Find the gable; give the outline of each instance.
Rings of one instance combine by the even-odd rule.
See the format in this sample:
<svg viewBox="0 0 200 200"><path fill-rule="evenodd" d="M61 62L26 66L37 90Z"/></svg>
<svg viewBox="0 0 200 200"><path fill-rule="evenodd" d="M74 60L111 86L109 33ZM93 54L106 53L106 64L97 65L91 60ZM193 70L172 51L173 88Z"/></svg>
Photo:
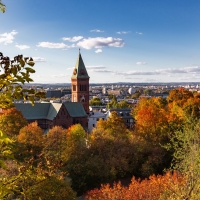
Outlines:
<svg viewBox="0 0 200 200"><path fill-rule="evenodd" d="M67 110L70 116L73 117L87 117L87 115L84 109L82 104L79 102L64 102L63 104Z"/></svg>
<svg viewBox="0 0 200 200"><path fill-rule="evenodd" d="M48 114L47 115L47 119L52 120L56 117L62 105L61 103L51 103L50 107L49 108Z"/></svg>

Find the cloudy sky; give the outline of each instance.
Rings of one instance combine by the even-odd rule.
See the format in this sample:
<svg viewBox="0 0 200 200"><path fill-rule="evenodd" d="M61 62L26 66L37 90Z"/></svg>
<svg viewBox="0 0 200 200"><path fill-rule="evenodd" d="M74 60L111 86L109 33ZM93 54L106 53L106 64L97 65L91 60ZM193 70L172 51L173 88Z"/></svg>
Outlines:
<svg viewBox="0 0 200 200"><path fill-rule="evenodd" d="M36 73L32 77L36 83L70 83L70 78L78 56L79 48L90 78L90 83L129 82L200 82L200 0L82 0L1 0L6 5L7 9L5 13L0 13L0 51L6 56L13 57L19 54L34 57Z"/></svg>

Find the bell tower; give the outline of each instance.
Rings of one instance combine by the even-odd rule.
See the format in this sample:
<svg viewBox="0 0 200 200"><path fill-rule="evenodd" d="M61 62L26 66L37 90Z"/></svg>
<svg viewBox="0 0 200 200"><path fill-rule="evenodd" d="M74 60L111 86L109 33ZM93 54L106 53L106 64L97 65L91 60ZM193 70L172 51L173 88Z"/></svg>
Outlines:
<svg viewBox="0 0 200 200"><path fill-rule="evenodd" d="M79 51L79 55L75 66L71 77L72 89L72 102L81 102L87 114L88 113L89 113L89 77L86 69L82 58L80 52L80 48Z"/></svg>

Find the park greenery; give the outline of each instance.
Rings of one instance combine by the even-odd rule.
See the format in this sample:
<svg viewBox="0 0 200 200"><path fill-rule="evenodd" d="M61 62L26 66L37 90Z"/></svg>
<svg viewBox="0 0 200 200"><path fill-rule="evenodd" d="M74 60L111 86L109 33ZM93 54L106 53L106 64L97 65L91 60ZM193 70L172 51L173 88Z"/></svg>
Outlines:
<svg viewBox="0 0 200 200"><path fill-rule="evenodd" d="M23 117L21 113L14 108L13 100L20 98L26 98L34 101L38 94L33 91L23 90L23 84L32 80L29 75L34 72L32 59L18 56L12 61L1 53L0 98L0 105L1 109L0 118L0 199L45 200L58 199L76 199L76 196L84 195L86 200L94 200L115 199L119 200L130 199L145 199L150 200L175 199L196 200L200 198L200 155L199 144L200 124L199 120L200 110L200 95L181 88L170 91L168 99L158 98L141 98L139 102L132 110L132 115L135 120L134 129L127 129L122 118L115 112L106 120L99 120L96 126L89 135L79 123L65 129L56 125L46 133L38 126L37 122L29 123ZM129 180L129 184L125 186L118 180ZM110 106L117 104L116 99L112 98ZM123 109L124 103L120 103Z"/></svg>

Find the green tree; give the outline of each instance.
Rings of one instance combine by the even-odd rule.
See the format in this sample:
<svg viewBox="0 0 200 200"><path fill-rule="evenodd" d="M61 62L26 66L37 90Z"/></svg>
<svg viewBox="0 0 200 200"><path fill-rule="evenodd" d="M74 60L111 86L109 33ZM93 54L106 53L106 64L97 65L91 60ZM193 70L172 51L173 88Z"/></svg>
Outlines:
<svg viewBox="0 0 200 200"><path fill-rule="evenodd" d="M130 108L131 106L126 102L128 101L123 100L121 101L117 104L117 108L121 109L126 108Z"/></svg>
<svg viewBox="0 0 200 200"><path fill-rule="evenodd" d="M91 99L89 103L91 107L92 106L101 106L102 104L101 100L99 100L101 99L96 97L92 99Z"/></svg>
<svg viewBox="0 0 200 200"><path fill-rule="evenodd" d="M133 99L138 99L140 97L141 93L139 92L134 93L131 97Z"/></svg>
<svg viewBox="0 0 200 200"><path fill-rule="evenodd" d="M13 141L10 139L8 137L5 133L0 130L0 169L1 167L5 168L6 167L4 163L5 160L11 158L13 158L12 153L12 147Z"/></svg>
<svg viewBox="0 0 200 200"><path fill-rule="evenodd" d="M117 100L116 96L114 95L112 96L110 96L109 99L113 98L112 99L107 105L107 108L111 109L112 108L116 108L118 103Z"/></svg>
<svg viewBox="0 0 200 200"><path fill-rule="evenodd" d="M146 89L143 91L145 95L150 95L154 92L150 89Z"/></svg>
<svg viewBox="0 0 200 200"><path fill-rule="evenodd" d="M18 100L22 98L26 100L30 100L33 104L34 98L42 96L44 96L44 93L40 92L36 92L32 89L23 89L23 84L27 82L28 83L33 81L30 77L31 74L36 72L35 71L32 67L34 66L34 63L32 58L26 57L25 58L21 55L15 56L13 60L12 60L8 57L3 56L3 55L0 51L0 68L1 72L0 79L0 107L3 108L10 108L15 106L13 102L16 98Z"/></svg>
<svg viewBox="0 0 200 200"><path fill-rule="evenodd" d="M177 190L170 190L168 194L168 199L171 199L172 196L175 199L181 199L196 200L200 198L200 150L199 146L200 142L200 122L192 117L187 120L182 131L177 131L173 134L171 138L171 142L166 146L168 149L172 149L174 151L171 170L176 170L185 177L185 181L186 183L181 187L175 189Z"/></svg>

